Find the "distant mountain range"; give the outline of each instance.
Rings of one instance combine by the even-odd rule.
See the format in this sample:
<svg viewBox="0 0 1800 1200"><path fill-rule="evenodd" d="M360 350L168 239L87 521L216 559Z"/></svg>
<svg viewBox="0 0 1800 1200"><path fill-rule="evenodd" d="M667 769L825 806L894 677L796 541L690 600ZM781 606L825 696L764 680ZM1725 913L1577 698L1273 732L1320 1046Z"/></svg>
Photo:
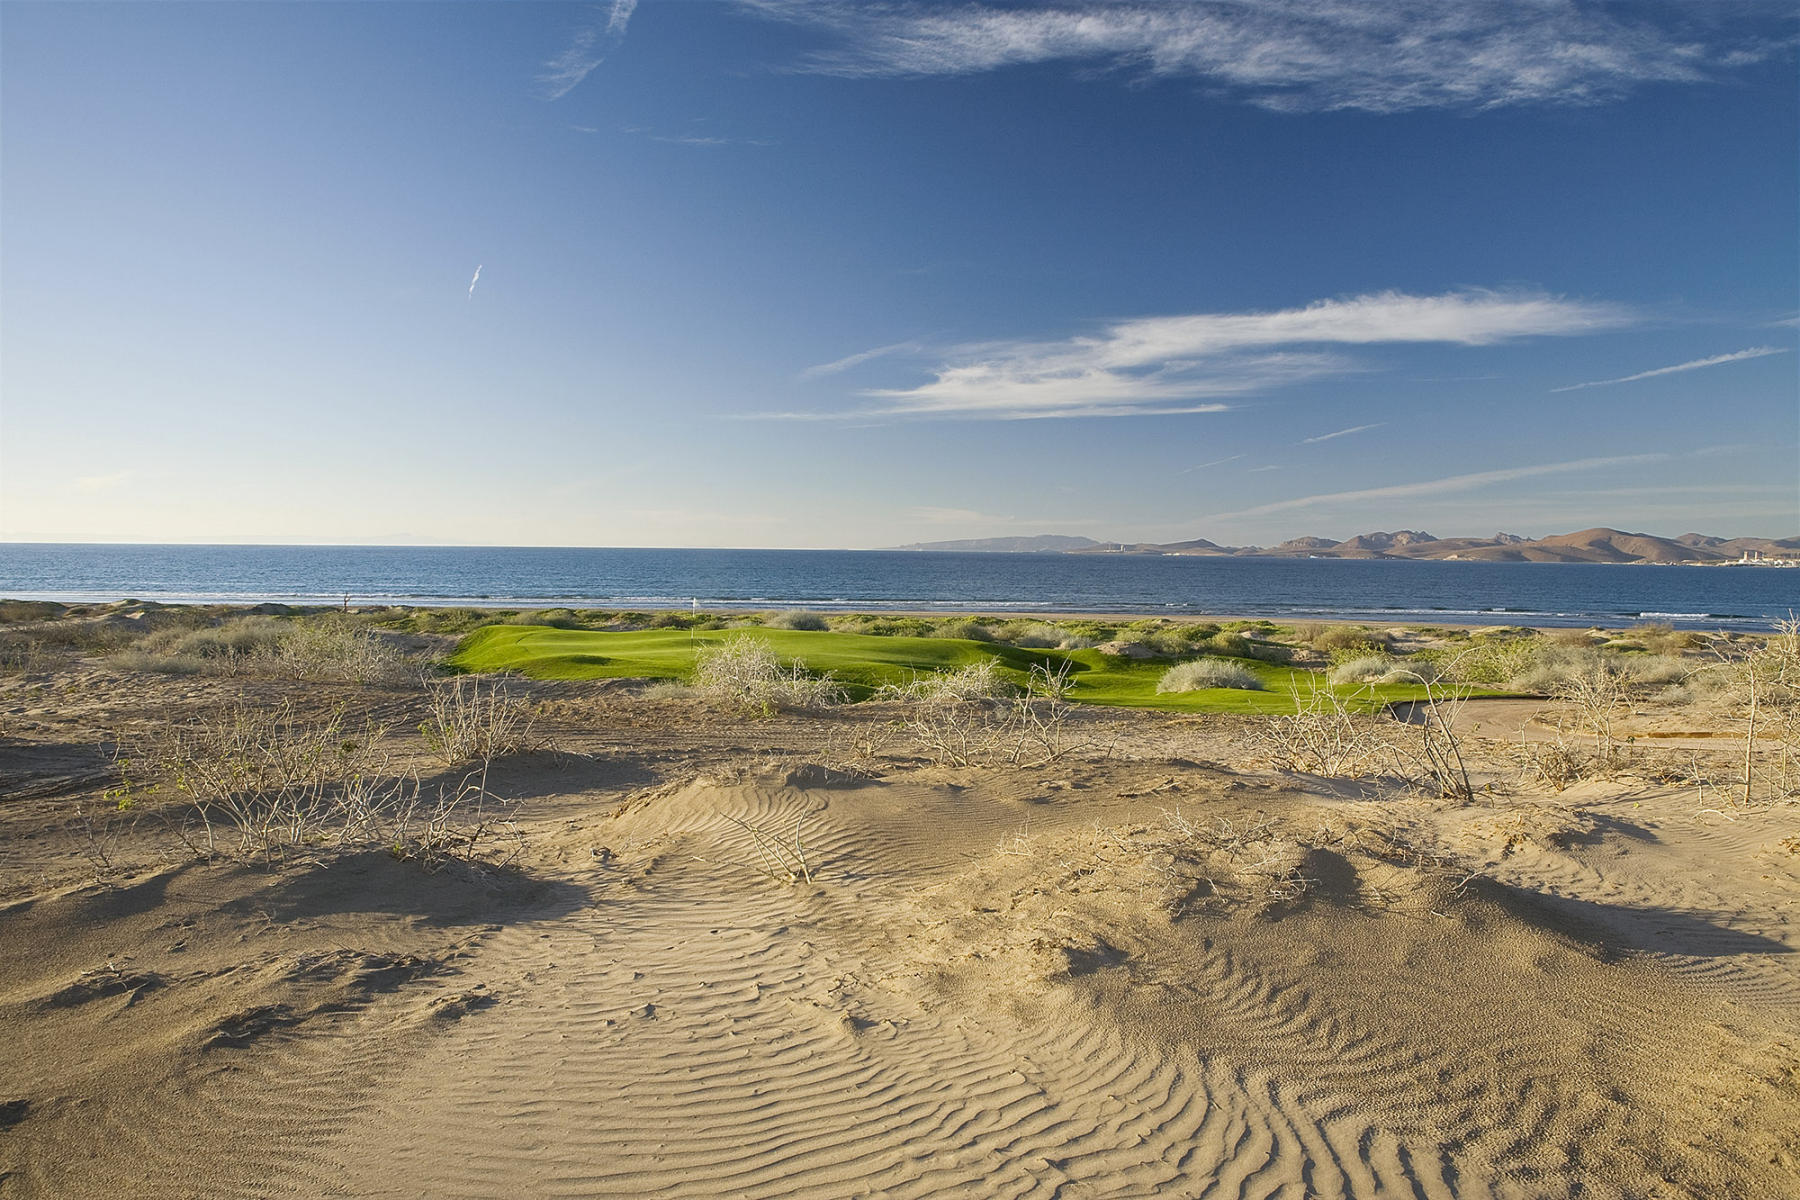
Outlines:
<svg viewBox="0 0 1800 1200"><path fill-rule="evenodd" d="M955 540L904 545L900 550L1020 553L1125 554L1202 556L1321 557L1336 558L1545 562L1705 564L1733 562L1748 557L1800 560L1800 538L1725 538L1691 533L1671 538L1604 528L1536 539L1500 532L1490 538L1438 538L1426 532L1407 530L1362 534L1340 542L1318 537L1299 537L1272 547L1232 547L1201 539L1167 543L1107 543L1080 536L1050 535Z"/></svg>

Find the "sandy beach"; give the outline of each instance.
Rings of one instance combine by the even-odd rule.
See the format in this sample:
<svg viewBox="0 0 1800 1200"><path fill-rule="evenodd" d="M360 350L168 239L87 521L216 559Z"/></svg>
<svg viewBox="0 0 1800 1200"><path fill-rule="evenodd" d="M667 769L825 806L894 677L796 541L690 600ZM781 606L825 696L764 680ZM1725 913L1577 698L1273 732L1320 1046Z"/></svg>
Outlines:
<svg viewBox="0 0 1800 1200"><path fill-rule="evenodd" d="M1459 728L1478 791L1454 800L1374 775L1345 779L1272 768L1257 746L1258 718L1075 708L1062 723L1056 754L955 766L899 736L903 714L884 702L758 717L617 680L507 684L535 716L533 749L450 768L417 729L432 718L427 687L123 672L103 658L0 678L0 942L7 947L0 1024L6 1043L0 1194L25 1197L173 1196L1786 1196L1800 1177L1800 957L1800 832L1791 803L1738 806L1721 783L1744 744L1727 729L1704 731L1557 792L1520 774L1517 747L1555 724L1538 701L1473 701ZM492 849L431 863L370 845L205 860L178 843L178 803L141 780L156 730L213 721L226 710L280 712L292 729L331 719L383 725L381 770L459 788L476 768L498 815Z"/></svg>

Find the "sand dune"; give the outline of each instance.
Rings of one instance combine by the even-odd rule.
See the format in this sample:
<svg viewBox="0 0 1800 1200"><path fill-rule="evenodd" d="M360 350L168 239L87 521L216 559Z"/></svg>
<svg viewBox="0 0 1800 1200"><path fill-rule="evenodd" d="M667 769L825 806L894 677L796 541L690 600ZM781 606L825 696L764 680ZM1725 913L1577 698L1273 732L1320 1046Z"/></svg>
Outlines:
<svg viewBox="0 0 1800 1200"><path fill-rule="evenodd" d="M286 870L152 863L108 886L56 880L70 858L8 863L0 1024L9 1045L0 1194L24 1196L1386 1196L1788 1196L1799 1176L1800 965L1791 924L1800 890L1785 809L1726 818L1697 811L1691 793L1638 780L1467 806L1204 764L1205 727L1121 716L1170 750L984 771L891 760L874 779L805 764L805 745L825 736L803 719L669 729L569 725L563 751L500 764L522 808L529 850L513 869L422 871L378 853ZM815 882L786 885L762 874L749 829L792 837L796 828ZM7 805L10 833L53 821L55 797ZM565 715L605 709L561 684Z"/></svg>

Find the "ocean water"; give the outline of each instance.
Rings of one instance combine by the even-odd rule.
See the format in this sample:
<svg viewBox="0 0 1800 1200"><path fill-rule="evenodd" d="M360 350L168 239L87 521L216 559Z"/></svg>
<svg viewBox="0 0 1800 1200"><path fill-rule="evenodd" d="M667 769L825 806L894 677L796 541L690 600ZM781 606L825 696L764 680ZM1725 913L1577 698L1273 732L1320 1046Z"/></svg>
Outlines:
<svg viewBox="0 0 1800 1200"><path fill-rule="evenodd" d="M169 602L253 602L441 605L619 607L785 608L1189 614L1580 626L1659 621L1690 628L1765 629L1800 606L1800 570L1724 567L951 553L884 551L0 544L0 597L89 601L131 598Z"/></svg>

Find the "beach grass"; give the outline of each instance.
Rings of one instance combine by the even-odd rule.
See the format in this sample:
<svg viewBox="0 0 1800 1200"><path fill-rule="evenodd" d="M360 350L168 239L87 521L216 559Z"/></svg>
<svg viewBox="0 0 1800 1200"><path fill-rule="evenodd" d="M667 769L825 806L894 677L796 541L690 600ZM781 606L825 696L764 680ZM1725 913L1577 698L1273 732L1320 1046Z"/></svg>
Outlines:
<svg viewBox="0 0 1800 1200"><path fill-rule="evenodd" d="M1220 688L1158 693L1157 686L1174 659L1114 657L1095 649L1052 650L957 638L894 636L764 628L751 635L766 642L784 662L802 661L810 673L831 673L852 700L865 700L885 684L905 685L921 675L958 669L987 658L997 660L1001 674L1023 687L1033 666L1044 665L1055 671L1067 662L1071 684L1069 699L1080 703L1183 712L1278 713L1295 711L1296 696L1309 696L1324 682L1312 671L1248 659L1231 659L1262 680L1264 691ZM698 653L745 634L737 631L661 629L613 632L496 624L466 636L447 661L452 670L483 673L513 671L531 678L565 680L612 678L690 680ZM1390 703L1426 698L1426 689L1413 683L1344 687L1340 693L1355 707L1371 709Z"/></svg>

